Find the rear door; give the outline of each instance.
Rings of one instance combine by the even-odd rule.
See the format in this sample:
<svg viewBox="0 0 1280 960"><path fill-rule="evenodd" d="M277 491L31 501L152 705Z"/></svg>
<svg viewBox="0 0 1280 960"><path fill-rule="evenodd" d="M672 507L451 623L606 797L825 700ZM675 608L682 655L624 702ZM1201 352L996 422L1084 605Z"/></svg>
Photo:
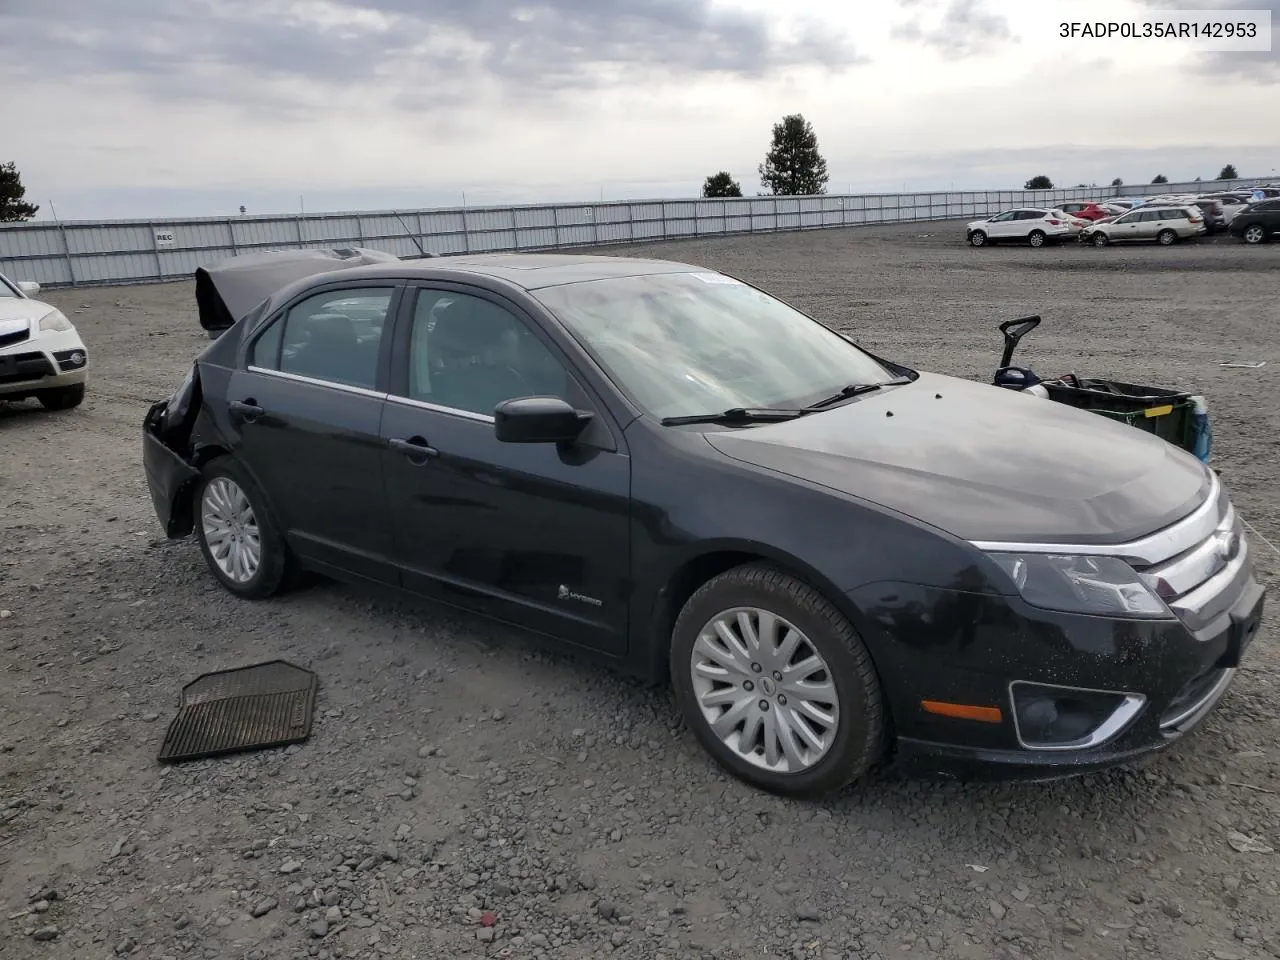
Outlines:
<svg viewBox="0 0 1280 960"><path fill-rule="evenodd" d="M303 558L382 582L397 582L382 474L381 422L385 405L390 323L401 294L397 283L379 281L330 285L297 300L269 320L247 345L242 363L229 382L227 414L236 442L234 453L262 487L291 547Z"/></svg>

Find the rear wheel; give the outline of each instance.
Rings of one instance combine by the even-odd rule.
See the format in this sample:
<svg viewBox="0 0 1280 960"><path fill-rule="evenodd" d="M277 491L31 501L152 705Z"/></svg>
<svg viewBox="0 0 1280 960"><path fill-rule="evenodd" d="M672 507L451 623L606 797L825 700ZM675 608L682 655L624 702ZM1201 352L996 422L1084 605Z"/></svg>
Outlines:
<svg viewBox="0 0 1280 960"><path fill-rule="evenodd" d="M48 410L65 410L75 408L83 402L86 394L86 384L76 384L71 386L42 390L36 396L40 403Z"/></svg>
<svg viewBox="0 0 1280 960"><path fill-rule="evenodd" d="M1042 230L1036 229L1030 232L1027 239L1031 247L1041 247L1045 243L1046 235Z"/></svg>
<svg viewBox="0 0 1280 960"><path fill-rule="evenodd" d="M1176 242L1177 238L1176 232L1170 229L1166 229L1159 232L1157 236L1157 242L1162 245L1171 245Z"/></svg>
<svg viewBox="0 0 1280 960"><path fill-rule="evenodd" d="M670 660L674 690L684 716L701 744L720 765L747 783L775 794L809 797L831 793L864 775L885 753L885 718L880 687L870 656L847 619L811 586L769 563L752 563L728 571L703 585L684 606L674 627Z"/></svg>
<svg viewBox="0 0 1280 960"><path fill-rule="evenodd" d="M1252 244L1260 244L1265 238L1265 232L1263 226L1256 224L1252 224L1244 229L1242 236L1245 242Z"/></svg>
<svg viewBox="0 0 1280 960"><path fill-rule="evenodd" d="M200 547L210 570L227 590L246 599L262 599L276 594L295 577L295 564L282 535L256 485L240 465L228 457L219 457L205 466L195 491L195 527Z"/></svg>
<svg viewBox="0 0 1280 960"><path fill-rule="evenodd" d="M971 246L978 247L985 245L987 241L987 236L983 230L975 230L970 233L968 240Z"/></svg>

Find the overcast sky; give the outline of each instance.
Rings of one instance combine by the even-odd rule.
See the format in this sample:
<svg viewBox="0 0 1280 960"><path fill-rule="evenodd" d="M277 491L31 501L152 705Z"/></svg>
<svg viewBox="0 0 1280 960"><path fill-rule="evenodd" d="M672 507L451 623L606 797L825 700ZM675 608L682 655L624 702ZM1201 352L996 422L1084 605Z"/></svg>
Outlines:
<svg viewBox="0 0 1280 960"><path fill-rule="evenodd" d="M55 210L61 219L230 214L242 203L255 213L449 205L556 200L696 195L705 175L727 168L750 196L761 189L756 169L767 148L773 122L799 111L813 122L831 173L830 192L1008 186L1045 172L1058 184L1212 177L1229 161L1244 175L1269 175L1280 166L1280 64L1275 53L1203 53L1177 42L1113 43L1057 37L1060 20L1123 20L1153 7L1280 7L1280 0L1163 0L810 0L785 5L770 0L0 0L0 109L5 131L0 161L15 160L43 220Z"/></svg>

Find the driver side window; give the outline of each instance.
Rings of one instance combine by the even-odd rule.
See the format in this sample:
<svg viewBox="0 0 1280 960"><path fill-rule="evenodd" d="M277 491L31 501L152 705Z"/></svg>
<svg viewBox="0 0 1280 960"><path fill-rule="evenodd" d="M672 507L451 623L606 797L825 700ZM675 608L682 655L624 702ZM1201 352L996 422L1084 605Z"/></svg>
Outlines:
<svg viewBox="0 0 1280 960"><path fill-rule="evenodd" d="M491 417L497 405L509 399L534 396L554 396L573 403L573 382L564 367L519 317L489 300L455 291L419 290L410 333L408 398Z"/></svg>

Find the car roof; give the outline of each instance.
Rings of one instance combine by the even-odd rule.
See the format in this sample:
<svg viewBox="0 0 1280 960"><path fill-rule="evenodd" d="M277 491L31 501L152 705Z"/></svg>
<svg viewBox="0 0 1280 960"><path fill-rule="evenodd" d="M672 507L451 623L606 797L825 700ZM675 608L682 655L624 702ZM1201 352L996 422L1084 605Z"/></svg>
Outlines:
<svg viewBox="0 0 1280 960"><path fill-rule="evenodd" d="M460 274L495 279L528 290L596 280L662 274L709 272L707 268L670 260L566 253L496 253L434 257L389 264L375 264L350 268L339 273L344 278L446 279Z"/></svg>

